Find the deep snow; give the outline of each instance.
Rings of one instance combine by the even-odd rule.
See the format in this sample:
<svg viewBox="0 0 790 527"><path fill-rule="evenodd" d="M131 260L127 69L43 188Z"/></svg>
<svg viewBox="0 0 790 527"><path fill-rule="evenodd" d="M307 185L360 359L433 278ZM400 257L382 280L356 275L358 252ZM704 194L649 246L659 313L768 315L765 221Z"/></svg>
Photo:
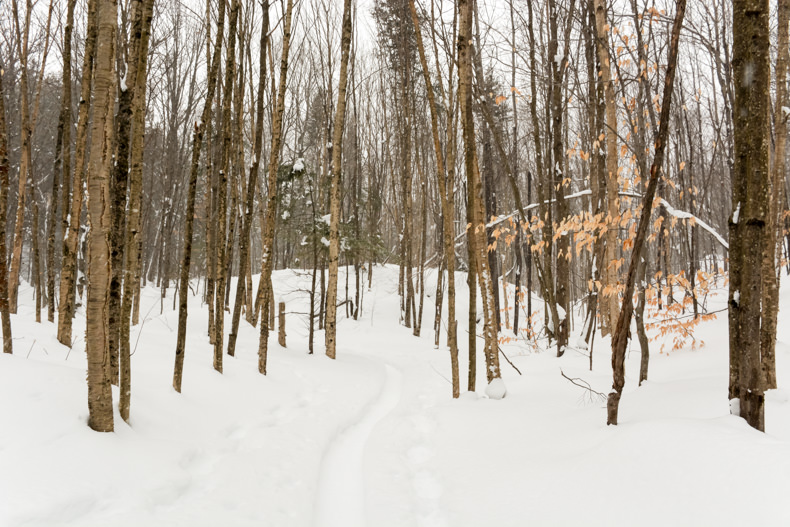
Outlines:
<svg viewBox="0 0 790 527"><path fill-rule="evenodd" d="M0 357L0 526L299 526L320 525L369 526L678 525L790 525L790 392L783 387L790 374L790 329L781 322L790 308L790 288L782 289L777 357L780 388L767 394L766 435L752 430L741 419L730 415L726 394L728 361L726 315L700 325L697 334L707 345L661 355L653 341L649 381L637 388L640 353L636 343L628 354L626 384L617 427L606 427L604 404L561 377L560 372L586 380L596 391L607 392L612 381L607 339L596 338L593 372L583 351L570 348L561 359L550 349L537 351L520 342L502 346L523 376L502 361L507 396L500 401L487 398L482 358L479 350L477 392L451 400L448 351L433 347L433 300L427 297L421 339L398 323L397 269L375 267L372 291L365 290L361 321L340 319L336 362L322 356L323 333L316 333L316 356L307 355L305 288L310 278L288 270L274 273L275 296L288 304L288 349L280 348L272 334L268 377L257 374L257 331L242 320L236 358L226 357L222 376L211 369L212 348L206 339L207 313L199 298L191 298L183 393L177 395L171 388L177 321L170 296L161 315L159 293L152 288L144 291L141 313L144 323L132 329L133 355L131 426L117 416L115 433L98 434L87 428L83 311L77 313L72 351L56 343L54 324L33 322L32 293L23 285L19 314L13 317L15 355ZM458 312L462 387L466 387L465 281L459 279ZM724 306L726 295L709 300L712 310ZM429 274L427 292L435 290L435 274Z"/></svg>

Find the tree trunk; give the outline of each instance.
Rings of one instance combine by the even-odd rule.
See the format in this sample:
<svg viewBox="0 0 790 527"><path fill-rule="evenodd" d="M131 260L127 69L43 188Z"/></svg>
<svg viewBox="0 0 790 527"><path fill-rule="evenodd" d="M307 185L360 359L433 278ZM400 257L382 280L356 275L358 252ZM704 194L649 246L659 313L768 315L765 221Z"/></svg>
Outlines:
<svg viewBox="0 0 790 527"><path fill-rule="evenodd" d="M338 97L333 128L332 151L332 169L330 187L330 209L328 274L326 323L325 340L326 355L332 359L336 359L336 327L338 267L340 243L339 232L341 197L340 193L342 162L342 146L346 104L346 95L348 75L348 67L353 30L352 25L351 0L344 0L344 5L341 42L341 59L338 90Z"/></svg>
<svg viewBox="0 0 790 527"><path fill-rule="evenodd" d="M0 315L3 339L3 353L13 354L13 345L8 298L8 273L6 239L6 223L9 187L9 168L8 151L7 130L5 110L3 80L4 74L0 66Z"/></svg>
<svg viewBox="0 0 790 527"><path fill-rule="evenodd" d="M274 255L273 250L277 208L277 185L279 158L282 142L282 125L284 110L284 100L286 94L293 0L288 0L286 10L283 29L282 51L280 67L280 75L276 106L273 113L272 126L272 138L268 168L268 192L262 248L262 273L260 279L264 285L261 313L261 324L258 357L259 355L258 369L261 374L266 374L269 329L270 325L268 317L273 295L270 287L266 287L271 281Z"/></svg>
<svg viewBox="0 0 790 527"><path fill-rule="evenodd" d="M606 233L604 255L602 266L603 289L598 294L603 298L599 299L600 308L603 318L602 334L613 331L618 320L618 296L617 292L618 274L613 262L617 259L619 208L618 190L619 186L616 103L614 85L611 75L611 65L609 47L609 25L606 19L606 0L594 0L597 50L600 68L599 75L604 88L605 114L606 169L608 173L606 184L607 207L608 213L605 221L608 227Z"/></svg>
<svg viewBox="0 0 790 527"><path fill-rule="evenodd" d="M93 76L94 58L96 43L98 0L88 0L88 26L84 48L80 98L78 108L78 117L75 141L75 161L72 179L71 202L69 208L67 231L64 242L60 286L59 291L60 297L58 315L58 341L64 345L72 347L72 324L75 308L75 290L79 249L80 222L82 210L84 175L90 107L91 81Z"/></svg>
<svg viewBox="0 0 790 527"><path fill-rule="evenodd" d="M465 163L471 196L473 220L469 228L468 238L471 242L477 261L477 271L483 303L486 367L487 379L490 385L495 379L501 378L494 299L494 289L486 252L486 234L483 216L482 187L478 166L475 141L474 118L472 114L472 72L470 44L472 33L472 14L469 0L458 0L457 4L460 17L458 46L459 92L465 148Z"/></svg>
<svg viewBox="0 0 790 527"><path fill-rule="evenodd" d="M218 217L216 223L217 227L215 244L217 248L215 304L214 347L213 365L215 370L222 373L223 367L225 295L227 261L227 234L226 230L227 216L227 184L232 152L232 128L231 111L232 95L236 77L235 73L237 24L240 6L238 0L233 0L230 13L228 37L228 45L226 53L225 76L225 83L222 106L222 144L221 165L219 174L217 204Z"/></svg>
<svg viewBox="0 0 790 527"><path fill-rule="evenodd" d="M86 315L86 351L88 362L88 380L89 426L96 431L108 432L113 430L113 410L109 371L108 332L108 301L110 281L110 239L111 234L110 199L110 173L112 158L115 47L117 16L117 5L115 0L99 0L97 18L97 44L94 79L93 102L94 112L91 133L91 145L88 166L88 216L89 224L88 285Z"/></svg>
<svg viewBox="0 0 790 527"><path fill-rule="evenodd" d="M239 277L237 285L227 352L229 356L234 356L242 302L243 279L247 276L250 260L249 252L250 234L253 218L255 199L255 195L259 173L262 148L264 109L263 101L266 87L266 51L268 47L269 17L269 2L265 0L263 6L263 23L260 44L258 92L256 102L255 127L254 158L250 171L246 197L246 208L239 241ZM248 289L252 291L251 282ZM248 306L248 314L250 310Z"/></svg>
<svg viewBox="0 0 790 527"><path fill-rule="evenodd" d="M638 267L647 233L657 184L662 170L669 128L671 102L677 61L679 36L686 9L686 0L677 0L676 13L672 29L667 67L664 83L664 89L661 107L660 123L655 145L655 153L639 222L629 265L622 305L612 339L613 390L608 396L607 407L607 424L617 425L619 404L625 380L624 362L633 307L633 296Z"/></svg>
<svg viewBox="0 0 790 527"><path fill-rule="evenodd" d="M128 422L130 409L131 379L130 325L134 298L138 289L141 271L140 264L140 256L142 242L140 230L142 192L143 142L145 129L146 89L148 74L147 64L154 0L144 0L138 3L133 20L131 46L131 58L128 71L127 82L133 82L133 97L131 103L131 135L129 187L129 209L126 226L124 258L123 291L120 318L119 376L120 380L120 389L119 410L122 418Z"/></svg>
<svg viewBox="0 0 790 527"><path fill-rule="evenodd" d="M761 340L776 339L774 326L772 335L761 335L761 305L768 300L763 298L764 259L774 260L775 245L766 245L771 224L770 121L769 0L733 0L733 62L735 105L733 110L735 155L732 188L733 214L729 221L730 243L729 331L730 349L730 400L739 399L732 407L751 426L761 431L765 429L764 406L765 381L763 374Z"/></svg>
<svg viewBox="0 0 790 527"><path fill-rule="evenodd" d="M777 266L775 248L781 241L781 234L783 226L781 200L784 188L786 162L787 114L785 110L788 106L786 85L787 79L789 37L788 36L788 24L790 20L790 0L778 0L778 33L776 67L776 101L774 106L775 146L774 161L771 180L771 197L769 213L770 222L766 227L766 237L763 263L762 290L764 311L761 327L761 355L765 389L777 389L776 368L776 335L779 304L779 274L776 270Z"/></svg>
<svg viewBox="0 0 790 527"><path fill-rule="evenodd" d="M62 218L66 218L68 203L68 195L71 160L72 99L71 82L72 39L74 12L76 0L68 0L65 26L63 30L62 69L62 84L61 107L58 124L57 132L55 164L53 171L53 186L47 225L47 317L49 322L54 322L55 302L55 249L58 228L57 215L60 187L63 186L63 195ZM65 233L66 225L62 224Z"/></svg>
<svg viewBox="0 0 790 527"><path fill-rule="evenodd" d="M176 392L181 392L188 312L187 305L189 290L189 276L191 263L197 181L203 137L210 117L215 92L222 45L225 15L225 2L220 2L219 7L217 27L217 33L210 63L207 81L207 94L200 121L196 123L193 132L193 143L185 218L184 243L180 269L179 288L179 318L173 380L173 386Z"/></svg>

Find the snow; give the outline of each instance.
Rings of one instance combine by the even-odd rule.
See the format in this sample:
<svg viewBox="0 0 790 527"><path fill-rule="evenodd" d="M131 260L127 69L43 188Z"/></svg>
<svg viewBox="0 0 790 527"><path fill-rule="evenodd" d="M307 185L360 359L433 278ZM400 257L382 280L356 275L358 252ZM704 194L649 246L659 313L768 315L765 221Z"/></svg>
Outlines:
<svg viewBox="0 0 790 527"><path fill-rule="evenodd" d="M485 392L487 396L491 399L502 399L507 395L507 390L504 382L501 377L496 377L490 382L486 388Z"/></svg>
<svg viewBox="0 0 790 527"><path fill-rule="evenodd" d="M330 243L330 241L325 237L321 237L321 242L324 246L329 247Z"/></svg>
<svg viewBox="0 0 790 527"><path fill-rule="evenodd" d="M734 224L738 224L741 205L741 202L738 202L738 203L735 210L733 214L733 220L732 220Z"/></svg>
<svg viewBox="0 0 790 527"><path fill-rule="evenodd" d="M285 210L282 214L282 218L283 220L287 220L288 219L290 215L289 211Z"/></svg>
<svg viewBox="0 0 790 527"><path fill-rule="evenodd" d="M737 290L733 293L733 302L737 305L741 304L740 303L740 292L741 291Z"/></svg>
<svg viewBox="0 0 790 527"><path fill-rule="evenodd" d="M303 158L298 158L293 164L293 171L299 172L304 170L305 167Z"/></svg>
<svg viewBox="0 0 790 527"><path fill-rule="evenodd" d="M182 395L172 391L171 381L177 322L170 289L161 314L158 289L142 290L141 324L133 328L131 424L125 424L116 413L115 433L99 434L87 428L83 308L79 308L74 323L75 344L71 350L57 343L55 323L35 323L31 287L21 284L19 314L12 315L15 354L0 357L0 526L217 526L419 526L476 527L481 525L690 526L790 526L786 497L790 488L790 392L782 384L790 375L790 328L780 323L776 354L780 389L766 393L766 434L756 432L732 413L728 397L727 313L700 324L695 337L707 343L702 348L650 354L650 379L637 388L640 356L636 345L626 357L626 380L617 427L605 426L605 403L590 401L585 391L562 378L560 370L606 394L612 382L609 337L596 336L592 372L586 353L568 353L558 359L543 339L535 349L520 341L500 345L522 376L502 360L502 380L486 386L482 341L478 342L477 389L452 400L445 333L437 350L425 316L421 338L399 325L398 268L376 266L371 290L365 289L360 321L348 320L339 309L337 360L323 356L323 332L315 334L315 355L308 355L306 316L311 275L293 270L274 271L275 295L287 303L288 348L278 347L274 330L269 348L269 376L257 374L258 330L241 321L236 357L226 357L222 375L211 369L212 348L205 336L207 313L199 295L191 298ZM457 274L459 333L465 330L468 294L463 273ZM711 312L727 306L726 287L707 298ZM461 390L466 390L466 340L459 338ZM790 311L790 287L782 286L779 311ZM436 271L426 274L426 290L435 290ZM498 401L494 395L507 384L507 397ZM533 309L541 314L544 306L533 296ZM432 299L424 310L432 314Z"/></svg>
<svg viewBox="0 0 790 527"><path fill-rule="evenodd" d="M327 214L320 217L320 221L329 226L331 218L331 214Z"/></svg>
<svg viewBox="0 0 790 527"><path fill-rule="evenodd" d="M128 72L128 66L125 62L124 65L124 73L120 80L120 90L125 93L128 89L126 81L126 79Z"/></svg>

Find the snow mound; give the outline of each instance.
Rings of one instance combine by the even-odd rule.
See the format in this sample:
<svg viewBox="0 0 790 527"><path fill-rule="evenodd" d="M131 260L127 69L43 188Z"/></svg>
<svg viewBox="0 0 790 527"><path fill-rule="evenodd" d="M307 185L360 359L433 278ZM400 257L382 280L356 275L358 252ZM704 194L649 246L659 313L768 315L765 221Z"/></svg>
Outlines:
<svg viewBox="0 0 790 527"><path fill-rule="evenodd" d="M507 392L505 384L502 378L494 378L488 385L485 391L486 395L491 399L496 399L498 400L503 398L506 396Z"/></svg>

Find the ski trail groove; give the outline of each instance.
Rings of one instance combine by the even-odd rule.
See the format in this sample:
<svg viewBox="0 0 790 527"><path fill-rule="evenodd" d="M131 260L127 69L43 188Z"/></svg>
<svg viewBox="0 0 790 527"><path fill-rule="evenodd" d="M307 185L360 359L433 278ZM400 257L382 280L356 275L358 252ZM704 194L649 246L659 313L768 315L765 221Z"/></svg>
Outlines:
<svg viewBox="0 0 790 527"><path fill-rule="evenodd" d="M358 421L342 431L329 447L322 462L317 489L317 496L314 514L314 527L362 527L366 526L365 513L365 490L363 468L365 446L373 429L399 402L401 395L401 373L392 366L385 364L384 384L380 393Z"/></svg>

